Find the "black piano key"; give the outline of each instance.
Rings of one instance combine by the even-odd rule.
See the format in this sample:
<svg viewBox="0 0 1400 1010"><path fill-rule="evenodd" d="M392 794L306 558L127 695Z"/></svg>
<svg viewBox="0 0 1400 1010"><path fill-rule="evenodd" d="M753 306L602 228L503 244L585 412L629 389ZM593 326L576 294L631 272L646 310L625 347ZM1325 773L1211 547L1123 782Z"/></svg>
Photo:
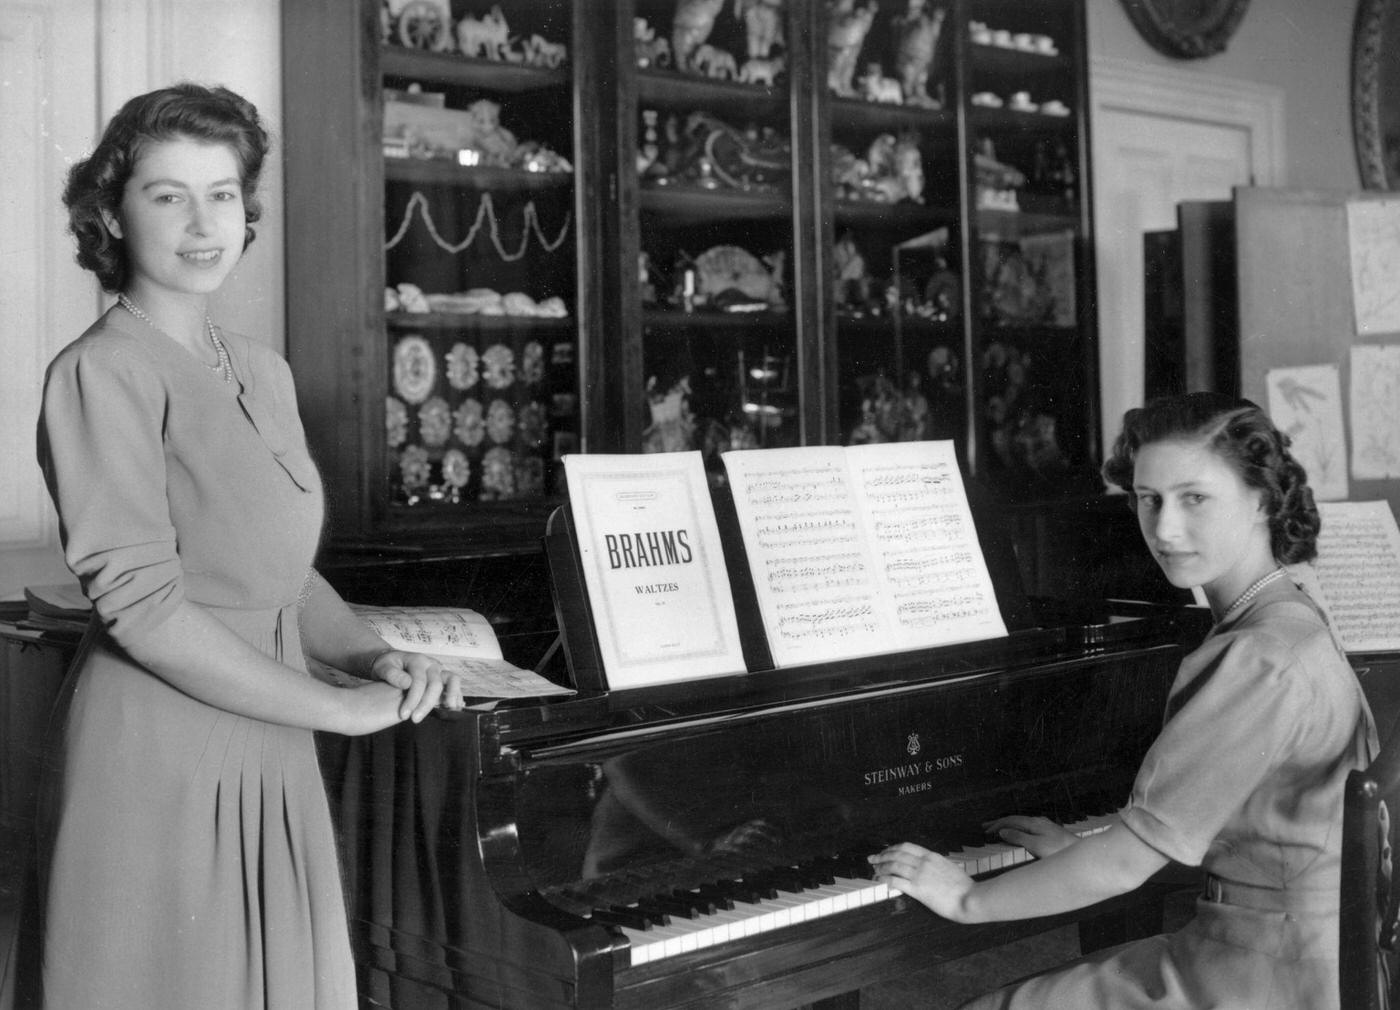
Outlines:
<svg viewBox="0 0 1400 1010"><path fill-rule="evenodd" d="M703 903L667 894L650 896L640 900L637 906L648 911L680 918L693 919L702 914L711 914L713 909L708 912L703 911L700 906Z"/></svg>
<svg viewBox="0 0 1400 1010"><path fill-rule="evenodd" d="M624 926L641 931L670 924L670 917L664 913L647 911L635 906L612 906L605 908L595 908L592 913L592 918L596 921L610 925Z"/></svg>
<svg viewBox="0 0 1400 1010"><path fill-rule="evenodd" d="M755 904L764 900L771 900L777 897L778 890L770 884L745 878L729 882L725 885L734 901Z"/></svg>
<svg viewBox="0 0 1400 1010"><path fill-rule="evenodd" d="M702 884L693 889L694 893L711 903L715 909L731 910L736 906L731 892L716 884Z"/></svg>

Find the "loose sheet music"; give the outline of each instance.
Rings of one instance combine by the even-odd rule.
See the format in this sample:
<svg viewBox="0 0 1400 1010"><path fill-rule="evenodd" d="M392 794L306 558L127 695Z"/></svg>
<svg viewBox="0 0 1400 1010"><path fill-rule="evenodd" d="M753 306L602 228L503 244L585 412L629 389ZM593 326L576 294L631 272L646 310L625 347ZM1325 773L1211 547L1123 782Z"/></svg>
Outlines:
<svg viewBox="0 0 1400 1010"><path fill-rule="evenodd" d="M609 688L619 689L746 672L727 568L700 452L637 455L571 454L564 457L572 518L601 657Z"/></svg>
<svg viewBox="0 0 1400 1010"><path fill-rule="evenodd" d="M391 647L406 651L424 653L436 659L445 672L459 678L462 696L475 699L527 698L572 694L572 690L555 684L535 672L521 668L504 659L495 631L483 615L466 608L399 607L350 604L351 610Z"/></svg>
<svg viewBox="0 0 1400 1010"><path fill-rule="evenodd" d="M1400 651L1400 531L1387 501L1317 503L1322 520L1317 557L1311 564L1292 566L1291 571L1326 612L1347 652Z"/></svg>
<svg viewBox="0 0 1400 1010"><path fill-rule="evenodd" d="M952 442L910 442L856 446L731 451L723 456L773 661L778 667L1005 636L1006 632L978 541Z"/></svg>

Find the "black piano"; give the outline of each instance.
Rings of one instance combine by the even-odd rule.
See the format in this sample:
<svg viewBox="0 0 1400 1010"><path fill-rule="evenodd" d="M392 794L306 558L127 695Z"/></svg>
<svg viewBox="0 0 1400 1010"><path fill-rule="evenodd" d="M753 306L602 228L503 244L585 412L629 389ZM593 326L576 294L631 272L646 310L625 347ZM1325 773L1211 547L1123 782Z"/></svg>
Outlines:
<svg viewBox="0 0 1400 1010"><path fill-rule="evenodd" d="M402 1010L492 1008L856 1007L862 986L1076 920L1087 947L1158 931L1166 882L1071 915L1003 925L957 926L870 881L865 856L892 841L912 840L962 859L973 873L995 873L1027 856L984 837L980 824L1004 812L1044 813L1087 832L1124 802L1137 764L1160 726L1167 691L1181 656L1206 630L1200 610L1159 604L1055 603L1001 599L1012 632L1004 639L618 692L604 691L575 669L578 695L548 702L515 702L436 717L367 738L330 742L323 753L328 789L339 823L363 1006Z"/></svg>

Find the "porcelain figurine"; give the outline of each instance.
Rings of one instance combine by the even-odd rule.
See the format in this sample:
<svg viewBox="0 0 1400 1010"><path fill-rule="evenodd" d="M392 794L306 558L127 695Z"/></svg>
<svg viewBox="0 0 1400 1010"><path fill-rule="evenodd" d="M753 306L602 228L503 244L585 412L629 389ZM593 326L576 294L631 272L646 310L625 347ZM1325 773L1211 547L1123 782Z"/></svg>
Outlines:
<svg viewBox="0 0 1400 1010"><path fill-rule="evenodd" d="M783 20L785 0L735 0L734 13L736 18L743 21L746 29L746 54L749 60L766 60L771 56L773 47L784 45Z"/></svg>
<svg viewBox="0 0 1400 1010"><path fill-rule="evenodd" d="M938 108L943 104L928 93L928 84L946 11L940 7L930 13L924 0L909 0L907 11L892 22L898 37L896 68L905 104L929 108Z"/></svg>
<svg viewBox="0 0 1400 1010"><path fill-rule="evenodd" d="M672 57L677 70L687 70L691 68L691 59L696 50L707 41L713 29L716 17L724 4L724 0L678 0L672 22L671 45Z"/></svg>
<svg viewBox="0 0 1400 1010"><path fill-rule="evenodd" d="M866 6L856 7L856 0L829 0L829 17L828 46L829 50L828 85L831 91L842 97L856 97L853 80L860 51L878 8L877 0L871 0Z"/></svg>

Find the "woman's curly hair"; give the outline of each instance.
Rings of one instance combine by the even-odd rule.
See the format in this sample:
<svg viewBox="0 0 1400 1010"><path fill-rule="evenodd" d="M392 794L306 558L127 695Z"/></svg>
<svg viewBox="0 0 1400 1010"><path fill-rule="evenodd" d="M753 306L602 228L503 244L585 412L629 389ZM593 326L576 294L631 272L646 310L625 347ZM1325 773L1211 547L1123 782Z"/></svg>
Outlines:
<svg viewBox="0 0 1400 1010"><path fill-rule="evenodd" d="M74 165L68 175L63 197L69 213L69 227L77 241L77 262L95 273L104 290L118 293L128 285L130 265L125 244L108 230L103 213L119 218L125 188L147 144L183 138L228 145L238 161L246 221L244 248L256 237L251 225L261 218L261 208L255 195L270 140L254 105L226 88L181 83L130 99L110 122L92 155Z"/></svg>
<svg viewBox="0 0 1400 1010"><path fill-rule="evenodd" d="M1253 402L1206 391L1157 399L1125 413L1123 429L1101 471L1106 480L1127 492L1135 508L1134 463L1138 451L1147 444L1174 439L1200 442L1232 466L1247 486L1261 491L1261 504L1268 518L1273 556L1281 563L1291 564L1310 560L1316 556L1316 542L1321 523L1305 471L1289 451L1290 437L1277 429L1265 413Z"/></svg>

